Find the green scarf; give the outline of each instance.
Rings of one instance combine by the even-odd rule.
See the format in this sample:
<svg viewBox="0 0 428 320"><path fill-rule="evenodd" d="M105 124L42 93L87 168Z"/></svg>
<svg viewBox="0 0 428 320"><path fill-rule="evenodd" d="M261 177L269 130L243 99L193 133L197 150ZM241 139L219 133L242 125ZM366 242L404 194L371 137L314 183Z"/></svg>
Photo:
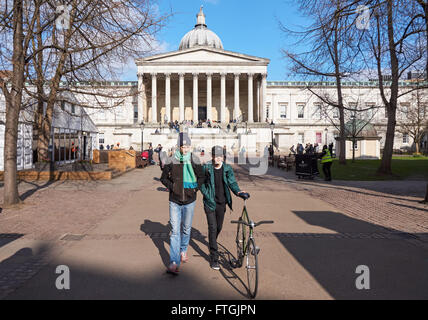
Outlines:
<svg viewBox="0 0 428 320"><path fill-rule="evenodd" d="M175 153L175 157L178 161L183 162L183 187L188 189L193 188L197 188L197 181L191 162L191 152L189 152L185 155L181 154L179 150L178 149Z"/></svg>

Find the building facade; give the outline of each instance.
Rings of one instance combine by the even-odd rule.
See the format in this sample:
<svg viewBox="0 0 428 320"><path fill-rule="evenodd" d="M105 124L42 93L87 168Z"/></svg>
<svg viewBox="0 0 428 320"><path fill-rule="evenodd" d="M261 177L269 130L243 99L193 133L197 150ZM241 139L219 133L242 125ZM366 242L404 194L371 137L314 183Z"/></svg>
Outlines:
<svg viewBox="0 0 428 320"><path fill-rule="evenodd" d="M273 142L279 151L288 153L291 146L300 143L336 144L339 120L338 111L323 103L321 97L327 97L334 101L336 94L335 82L267 81L268 59L225 50L219 37L207 27L205 15L201 9L197 15L196 24L182 39L178 50L142 58L136 60L138 81L119 81L96 83L75 83L79 89L102 93L98 96L73 94L73 99L85 106L85 112L96 127L91 132L99 131L94 147L120 144L120 148L133 148L140 151L143 146L162 144L166 149L176 145L177 131L166 124L172 122L181 123L180 130L188 131L192 138L194 147L209 150L213 144L225 145L236 151L262 151ZM366 110L357 114L347 111L345 122L359 117L371 123L378 137L375 154L380 156L385 140L387 117L376 81L361 82L343 82L343 91L346 108ZM393 149L400 150L412 149L413 141L410 136L397 130ZM397 113L397 129L405 117L404 111L415 102L411 95L403 95L399 100L399 109ZM401 94L415 85L409 81L401 81L400 88ZM421 145L427 149L427 134ZM206 126L209 119L211 127ZM350 149L352 153L352 144L348 144ZM364 154L361 149L357 154ZM204 123L196 128L199 122Z"/></svg>
<svg viewBox="0 0 428 320"><path fill-rule="evenodd" d="M163 145L171 148L176 142L175 131L164 124L172 121L180 123L193 121L193 127L200 121L204 122L208 120L220 128L191 128L189 132L195 139L195 147L207 148L215 137L217 143L236 149L261 150L273 141L280 151L287 152L290 147L299 143L313 143L324 144L337 141L339 119L337 111L324 105L318 96L327 96L334 100L336 93L335 82L267 81L267 70L269 59L242 54L225 50L219 37L207 28L205 16L201 7L195 27L184 36L177 51L136 59L138 82L119 82L108 84L106 90L127 90L135 93L118 109L94 115L94 121L99 129L102 142L140 149L142 142ZM378 132L380 149L385 140L387 118L376 82L343 82L343 89L346 107L356 107L368 110L358 115L369 121ZM414 141L407 135L397 132L394 149L410 149ZM402 81L399 86L402 93L412 87L413 83ZM413 103L410 96L404 96L399 100L402 106ZM399 110L397 116L398 122L404 118ZM231 122L231 127L237 129L228 131L225 127ZM145 123L142 137L140 125L141 121ZM273 133L270 126L271 121L275 124ZM354 116L348 113L346 122ZM188 130L186 125L181 130Z"/></svg>

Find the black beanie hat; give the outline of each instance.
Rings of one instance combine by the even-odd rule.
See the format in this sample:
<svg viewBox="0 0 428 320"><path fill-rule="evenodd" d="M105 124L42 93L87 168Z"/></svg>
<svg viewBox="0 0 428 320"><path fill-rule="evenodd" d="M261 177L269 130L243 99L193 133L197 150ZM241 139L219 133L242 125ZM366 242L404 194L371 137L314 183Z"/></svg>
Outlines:
<svg viewBox="0 0 428 320"><path fill-rule="evenodd" d="M217 145L217 146L212 147L212 148L211 152L213 157L219 156L223 156L224 154L224 152L223 147Z"/></svg>
<svg viewBox="0 0 428 320"><path fill-rule="evenodd" d="M180 147L184 145L190 146L191 144L191 140L186 132L180 132L178 136L177 145L178 146Z"/></svg>

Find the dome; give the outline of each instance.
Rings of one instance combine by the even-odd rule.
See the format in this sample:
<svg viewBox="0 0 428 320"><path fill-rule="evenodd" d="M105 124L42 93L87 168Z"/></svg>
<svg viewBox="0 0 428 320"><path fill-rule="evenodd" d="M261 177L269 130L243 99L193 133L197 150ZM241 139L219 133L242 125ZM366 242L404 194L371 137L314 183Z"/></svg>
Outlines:
<svg viewBox="0 0 428 320"><path fill-rule="evenodd" d="M351 120L346 123L345 126L345 131L347 136L350 137L356 135L356 137L377 137L378 135L376 130L373 125L366 121L361 119L354 119L356 120Z"/></svg>
<svg viewBox="0 0 428 320"><path fill-rule="evenodd" d="M200 11L197 15L197 23L194 28L185 35L182 39L179 46L179 50L187 49L199 46L204 46L214 48L223 49L222 43L219 37L212 31L208 29L205 23L205 16L203 12L203 7L201 7Z"/></svg>

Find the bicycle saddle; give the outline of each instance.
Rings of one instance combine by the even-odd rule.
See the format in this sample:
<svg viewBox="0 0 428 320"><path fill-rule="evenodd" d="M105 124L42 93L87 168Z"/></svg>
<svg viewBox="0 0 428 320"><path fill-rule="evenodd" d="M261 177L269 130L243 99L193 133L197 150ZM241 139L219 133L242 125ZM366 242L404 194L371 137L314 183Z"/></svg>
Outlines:
<svg viewBox="0 0 428 320"><path fill-rule="evenodd" d="M244 200L248 200L246 199L250 198L250 194L248 193L242 193L238 195L238 196Z"/></svg>

